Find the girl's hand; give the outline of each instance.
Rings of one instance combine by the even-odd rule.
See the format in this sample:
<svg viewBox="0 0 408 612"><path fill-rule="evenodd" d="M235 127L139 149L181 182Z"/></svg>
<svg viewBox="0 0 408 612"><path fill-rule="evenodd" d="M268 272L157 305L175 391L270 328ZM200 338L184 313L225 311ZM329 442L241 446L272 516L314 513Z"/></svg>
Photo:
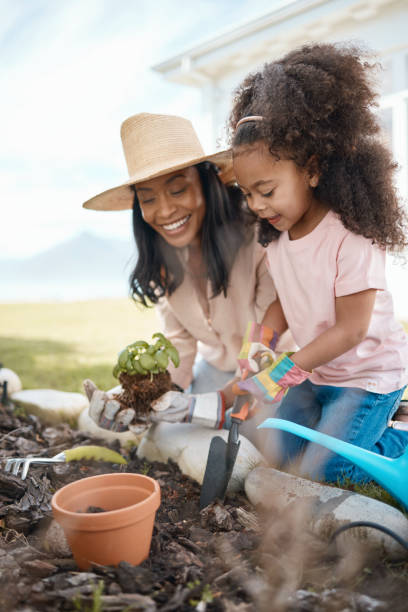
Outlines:
<svg viewBox="0 0 408 612"><path fill-rule="evenodd" d="M275 360L276 356L274 351L280 335L274 330L264 325L257 324L256 322L250 321L247 326L240 352L238 356L238 362L242 374L245 372L259 372L259 370Z"/></svg>
<svg viewBox="0 0 408 612"><path fill-rule="evenodd" d="M225 417L225 399L222 391L199 394L195 395L182 393L175 391L168 391L151 404L152 410L150 417L151 421L156 423L163 422L175 423L182 422L196 424L215 429L221 429L224 423Z"/></svg>
<svg viewBox="0 0 408 612"><path fill-rule="evenodd" d="M244 393L249 393L265 402L275 403L281 400L287 392L290 387L295 386L303 382L312 374L303 370L293 362L290 358L291 353L282 353L280 357L271 365L252 377L237 383L237 387Z"/></svg>

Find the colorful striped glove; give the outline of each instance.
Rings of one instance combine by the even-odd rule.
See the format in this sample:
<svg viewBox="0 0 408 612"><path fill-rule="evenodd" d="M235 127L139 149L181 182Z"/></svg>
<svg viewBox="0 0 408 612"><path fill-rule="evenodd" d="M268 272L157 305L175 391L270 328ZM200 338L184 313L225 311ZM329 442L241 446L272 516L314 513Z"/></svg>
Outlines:
<svg viewBox="0 0 408 612"><path fill-rule="evenodd" d="M225 401L224 394L220 391L194 395L182 393L175 391L168 391L150 405L153 410L150 415L151 421L156 422L168 422L172 423L181 422L185 422L200 425L214 429L221 429L224 423L225 417Z"/></svg>
<svg viewBox="0 0 408 612"><path fill-rule="evenodd" d="M242 374L246 371L255 372L259 372L260 368L254 355L260 354L261 360L267 356L269 357L269 361L274 361L276 357L274 351L280 335L272 329L254 322L250 321L247 326L240 352L238 356L238 362ZM262 368L262 360L261 365Z"/></svg>
<svg viewBox="0 0 408 612"><path fill-rule="evenodd" d="M264 402L279 402L285 395L289 388L297 385L303 382L310 377L311 373L303 370L290 359L292 353L282 353L278 359L271 365L252 377L241 381L235 384L242 392L251 394L256 397L260 398Z"/></svg>

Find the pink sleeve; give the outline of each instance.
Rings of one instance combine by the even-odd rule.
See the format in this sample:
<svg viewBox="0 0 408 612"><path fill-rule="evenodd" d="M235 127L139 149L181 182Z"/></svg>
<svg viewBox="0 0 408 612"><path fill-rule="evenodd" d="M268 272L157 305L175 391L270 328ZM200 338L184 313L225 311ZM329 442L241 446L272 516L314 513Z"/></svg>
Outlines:
<svg viewBox="0 0 408 612"><path fill-rule="evenodd" d="M371 240L348 231L340 246L337 256L337 271L335 283L335 297L339 297L348 295L369 289L386 290L385 269L385 251L377 246L372 244Z"/></svg>
<svg viewBox="0 0 408 612"><path fill-rule="evenodd" d="M180 364L177 369L170 361L168 368L170 374L173 382L185 389L190 385L193 376L192 370L196 355L197 349L197 344L196 340L183 326L174 314L166 298L162 298L156 306L156 312L161 323L163 333L174 345L178 350L180 358Z"/></svg>

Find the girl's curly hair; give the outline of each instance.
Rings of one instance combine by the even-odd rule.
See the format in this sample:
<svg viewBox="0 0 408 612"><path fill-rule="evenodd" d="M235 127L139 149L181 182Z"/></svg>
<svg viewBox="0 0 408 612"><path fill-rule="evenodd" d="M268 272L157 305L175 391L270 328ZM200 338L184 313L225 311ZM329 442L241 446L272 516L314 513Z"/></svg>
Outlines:
<svg viewBox="0 0 408 612"><path fill-rule="evenodd" d="M365 236L381 247L399 251L407 245L406 214L398 199L393 182L396 165L382 139L378 118L373 109L376 104L376 95L373 78L375 63L369 61L369 55L356 46L328 44L309 44L289 53L280 60L265 64L263 70L247 76L235 92L233 107L229 122L229 131L233 147L250 146L258 140L265 140L272 155L293 160L299 167L306 168L312 159L317 161L320 177L318 186L314 189L315 197L329 205L340 217L345 227L355 233ZM265 245L279 236L279 232L264 220L260 225L260 242ZM249 115L261 115L263 120L242 123L236 130L237 121Z"/></svg>

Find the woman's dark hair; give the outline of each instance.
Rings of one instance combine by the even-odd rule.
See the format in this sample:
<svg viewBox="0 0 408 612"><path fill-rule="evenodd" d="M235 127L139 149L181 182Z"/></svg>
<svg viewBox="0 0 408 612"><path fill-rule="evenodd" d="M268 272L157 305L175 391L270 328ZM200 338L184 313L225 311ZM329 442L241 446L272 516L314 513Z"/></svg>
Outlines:
<svg viewBox="0 0 408 612"><path fill-rule="evenodd" d="M393 182L394 171L397 167L381 137L379 120L373 109L377 99L372 77L375 64L368 62L369 55L355 46L328 44L309 44L289 53L280 60L265 64L262 71L248 75L235 92L233 109L230 116L229 127L233 146L239 155L238 147L250 146L261 140L265 142L274 157L293 160L300 168L308 168L313 161L320 176L318 185L314 190L315 197L326 204L339 215L345 227L355 233L370 239L380 247L401 250L407 245L406 214L398 199ZM264 246L278 237L280 232L264 220L260 223L259 240ZM245 122L235 129L240 118L259 114L264 120Z"/></svg>
<svg viewBox="0 0 408 612"><path fill-rule="evenodd" d="M221 293L227 294L230 271L238 250L249 238L253 231L247 222L243 196L239 188L233 185L227 186L220 180L216 167L207 161L196 165L200 180L206 205L206 209L202 227L201 244L203 258L211 285L213 297ZM184 277L184 268L177 249L168 244L151 226L144 221L137 196L135 191L133 209L133 231L138 251L138 260L129 280L132 297L146 306L149 302L156 303L161 296L172 294L182 282Z"/></svg>

